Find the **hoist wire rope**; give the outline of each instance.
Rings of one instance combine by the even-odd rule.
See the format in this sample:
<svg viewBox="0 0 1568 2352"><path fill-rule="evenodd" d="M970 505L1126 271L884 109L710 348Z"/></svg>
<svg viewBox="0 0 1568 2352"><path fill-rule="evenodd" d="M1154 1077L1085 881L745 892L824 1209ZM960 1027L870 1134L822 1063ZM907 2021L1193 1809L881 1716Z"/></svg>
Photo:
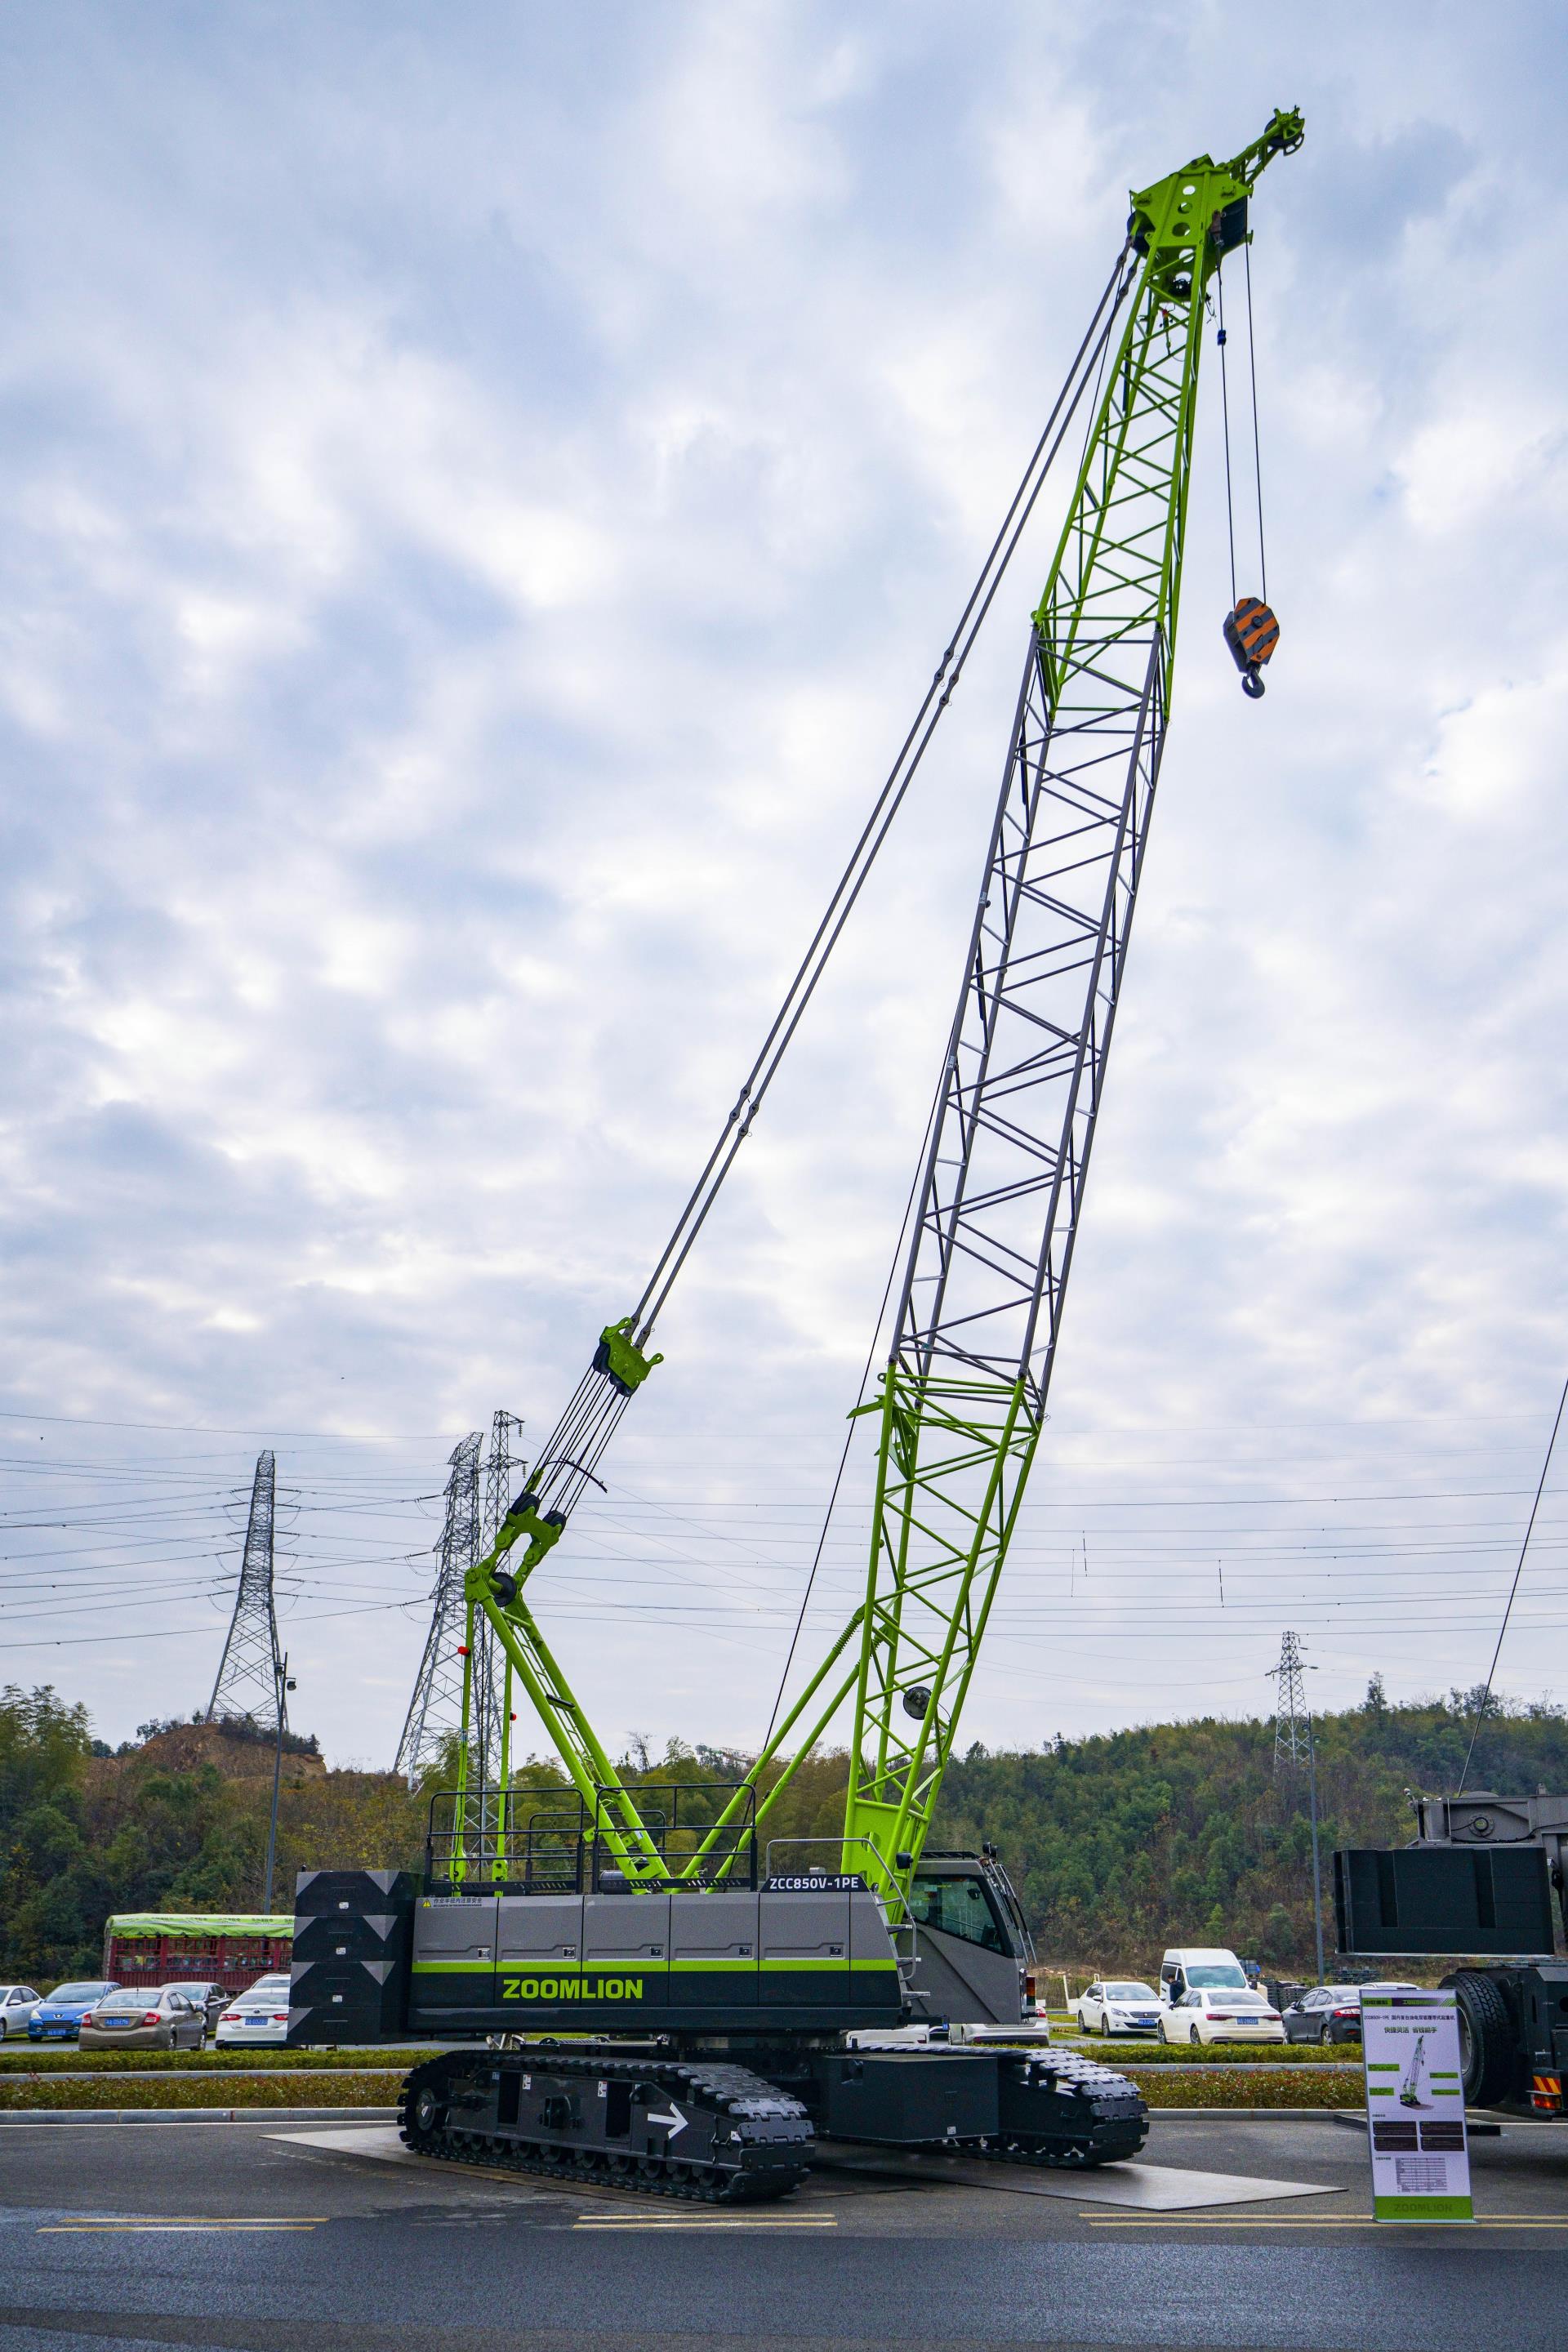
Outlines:
<svg viewBox="0 0 1568 2352"><path fill-rule="evenodd" d="M801 1020L948 704L1096 367L1103 361L1118 314L1137 276L1137 266L1123 268L1130 247L1124 242L1058 394L925 696L722 1129L637 1303L632 1320L637 1345L644 1347Z"/></svg>
<svg viewBox="0 0 1568 2352"><path fill-rule="evenodd" d="M1462 1796L1480 1729L1487 1714L1496 1672L1546 1482L1568 1398L1568 1379L1565 1379L1542 1469L1487 1679L1477 1711L1465 1761L1456 1793Z"/></svg>
<svg viewBox="0 0 1568 2352"><path fill-rule="evenodd" d="M1215 276L1218 322L1216 339L1220 360L1223 445L1231 600L1232 611L1237 606L1237 595L1231 448L1228 410L1227 335L1225 320L1222 269Z"/></svg>
<svg viewBox="0 0 1568 2352"><path fill-rule="evenodd" d="M1255 476L1260 571L1260 598L1266 605L1268 601L1267 566L1261 478L1260 442L1250 265L1250 244L1243 246L1247 303L1248 358L1251 397L1255 462Z"/></svg>

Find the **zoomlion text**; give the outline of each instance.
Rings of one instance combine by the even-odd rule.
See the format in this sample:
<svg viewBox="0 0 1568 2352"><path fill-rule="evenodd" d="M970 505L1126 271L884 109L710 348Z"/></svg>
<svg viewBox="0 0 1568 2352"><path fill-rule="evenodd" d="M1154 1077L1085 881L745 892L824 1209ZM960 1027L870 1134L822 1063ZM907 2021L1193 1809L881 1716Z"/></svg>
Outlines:
<svg viewBox="0 0 1568 2352"><path fill-rule="evenodd" d="M575 1977L535 1979L534 1978L504 1978L501 1997L506 2000L575 2000L618 1999L639 2000L643 1998L643 1979L626 1978L606 1978L596 1982Z"/></svg>

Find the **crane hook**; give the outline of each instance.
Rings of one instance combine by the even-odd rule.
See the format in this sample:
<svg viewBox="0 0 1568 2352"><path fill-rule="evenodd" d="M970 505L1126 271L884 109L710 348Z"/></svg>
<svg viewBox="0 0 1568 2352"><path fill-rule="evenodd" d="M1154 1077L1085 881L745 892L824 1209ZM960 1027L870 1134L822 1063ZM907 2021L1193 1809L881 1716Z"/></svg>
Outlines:
<svg viewBox="0 0 1568 2352"><path fill-rule="evenodd" d="M1260 698L1265 690L1260 670L1271 656L1279 641L1279 626L1273 611L1258 598L1245 596L1238 599L1233 611L1227 614L1222 625L1223 635L1242 675L1243 690L1252 698Z"/></svg>

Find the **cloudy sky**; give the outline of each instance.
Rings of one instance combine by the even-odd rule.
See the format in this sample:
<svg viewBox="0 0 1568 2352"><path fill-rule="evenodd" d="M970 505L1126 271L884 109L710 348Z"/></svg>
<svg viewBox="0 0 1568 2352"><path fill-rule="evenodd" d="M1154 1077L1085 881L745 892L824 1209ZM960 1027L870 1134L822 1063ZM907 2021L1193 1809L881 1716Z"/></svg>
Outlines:
<svg viewBox="0 0 1568 2352"><path fill-rule="evenodd" d="M1246 703L1217 634L1228 595L1215 382L1201 417L1175 714L1042 1465L967 1723L974 1738L1018 1743L1175 1713L1265 1711L1282 1627L1307 1637L1324 1705L1482 1677L1568 1360L1563 562L1563 21L1548 7L1321 6L1279 28L1216 5L721 0L111 5L0 9L0 617L4 797L0 1679L56 1682L111 1740L206 1697L234 1583L237 1513L259 1445L275 1445L287 1507L279 1572L300 1720L340 1759L391 1758L419 1652L447 1451L503 1405L543 1433L605 1321L633 1302L910 716L1118 247L1128 185L1252 139L1279 102L1305 109L1308 144L1263 182L1254 259L1269 590L1284 631L1264 703ZM754 1740L766 1720L863 1361L950 1011L1049 517L1041 515L890 849L659 1336L668 1356L536 1598L605 1736ZM1563 1460L1544 1504L1500 1679L1568 1698ZM853 1460L801 1651L826 1641L862 1575L865 1478Z"/></svg>

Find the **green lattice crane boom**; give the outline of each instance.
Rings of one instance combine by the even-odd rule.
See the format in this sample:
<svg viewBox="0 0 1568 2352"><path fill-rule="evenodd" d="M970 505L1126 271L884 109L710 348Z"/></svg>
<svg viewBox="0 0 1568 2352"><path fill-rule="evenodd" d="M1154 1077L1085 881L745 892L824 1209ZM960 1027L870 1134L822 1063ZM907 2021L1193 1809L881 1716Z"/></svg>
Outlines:
<svg viewBox="0 0 1568 2352"><path fill-rule="evenodd" d="M1300 145L1300 114L1280 110L1256 142L1223 164L1204 156L1133 194L1126 244L1012 513L804 964L637 1310L611 1328L489 1552L467 1579L469 1611L482 1610L610 1850L634 1883L700 1874L744 1811L763 1824L794 1769L847 1705L854 1710L843 1863L892 1900L904 1895L922 1848L1040 1436L1167 726L1206 290L1226 255L1249 241L1249 194L1271 158ZM659 1359L648 1351L655 1320L745 1135L956 678L1045 471L1075 415L1089 409L1084 453L1028 641L1024 673L879 1396L858 1410L876 1419L878 1444L873 1538L864 1600L791 1704L710 1840L692 1855L667 1860L552 1656L523 1592L528 1577L558 1540L631 1399Z"/></svg>

